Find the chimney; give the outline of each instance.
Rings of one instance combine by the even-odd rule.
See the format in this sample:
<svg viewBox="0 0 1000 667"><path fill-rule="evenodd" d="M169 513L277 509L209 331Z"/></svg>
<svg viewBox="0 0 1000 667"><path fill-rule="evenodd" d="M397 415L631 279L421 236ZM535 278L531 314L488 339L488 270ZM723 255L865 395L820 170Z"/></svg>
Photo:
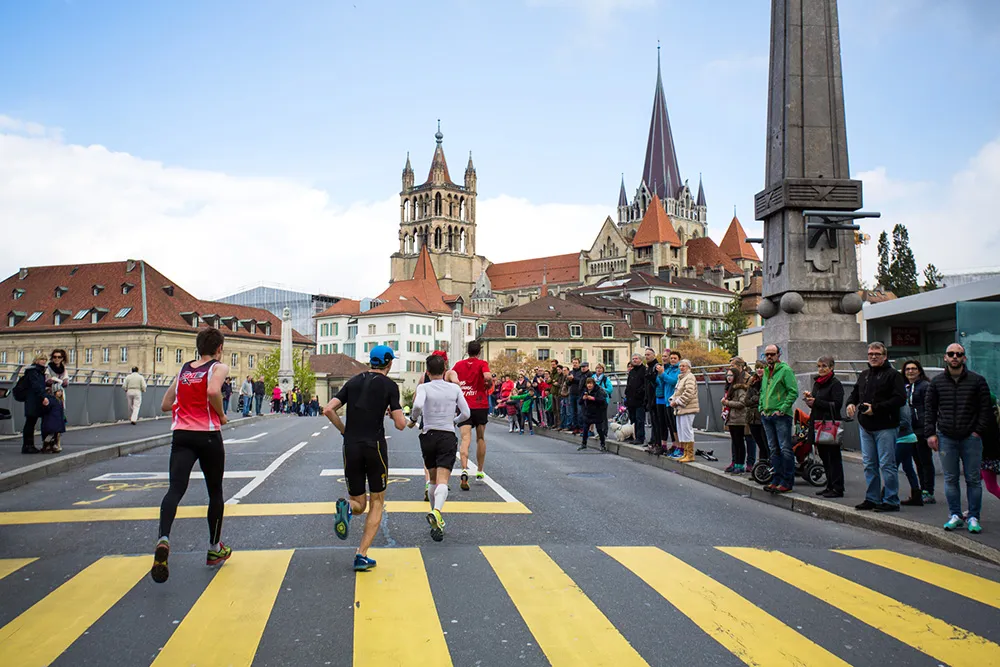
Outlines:
<svg viewBox="0 0 1000 667"><path fill-rule="evenodd" d="M20 280L25 280L28 274L28 269L26 268L21 268L19 269L19 273L18 275Z"/></svg>
<svg viewBox="0 0 1000 667"><path fill-rule="evenodd" d="M126 272L129 273L135 269L136 264L136 260L130 259L128 259L126 263Z"/></svg>
<svg viewBox="0 0 1000 667"><path fill-rule="evenodd" d="M744 289L748 288L751 282L752 276L752 270L748 267L744 269L743 274L744 278L743 281L743 285Z"/></svg>

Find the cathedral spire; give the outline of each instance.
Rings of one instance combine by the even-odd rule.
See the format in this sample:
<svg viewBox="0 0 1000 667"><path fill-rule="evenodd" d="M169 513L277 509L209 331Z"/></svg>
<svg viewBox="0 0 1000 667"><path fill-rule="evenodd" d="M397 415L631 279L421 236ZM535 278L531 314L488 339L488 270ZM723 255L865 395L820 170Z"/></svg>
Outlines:
<svg viewBox="0 0 1000 667"><path fill-rule="evenodd" d="M443 140L443 134L440 128L440 120L438 120L437 132L435 134L436 146L427 180L427 183L443 183L453 185L449 174L447 165L442 146Z"/></svg>
<svg viewBox="0 0 1000 667"><path fill-rule="evenodd" d="M707 206L703 185L702 175L699 173L699 184L696 202L696 206L702 207Z"/></svg>
<svg viewBox="0 0 1000 667"><path fill-rule="evenodd" d="M622 178L620 188L619 199L618 204L619 208L628 206L628 202L627 197L624 180L624 176L622 173Z"/></svg>
<svg viewBox="0 0 1000 667"><path fill-rule="evenodd" d="M682 184L663 88L660 60L660 48L658 44L657 51L657 79L654 94L654 101L643 171L643 180L648 184L653 184L653 192L662 199L675 198Z"/></svg>

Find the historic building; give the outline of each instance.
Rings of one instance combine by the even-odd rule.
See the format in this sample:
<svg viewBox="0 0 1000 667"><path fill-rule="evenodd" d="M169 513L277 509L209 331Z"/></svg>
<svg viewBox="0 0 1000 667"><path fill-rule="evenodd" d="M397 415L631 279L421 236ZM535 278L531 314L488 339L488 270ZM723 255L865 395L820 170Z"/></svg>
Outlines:
<svg viewBox="0 0 1000 667"><path fill-rule="evenodd" d="M440 288L446 293L459 295L468 300L480 275L488 263L485 258L476 254L476 173L470 152L462 186L451 180L443 149L443 136L439 125L435 137L436 143L427 180L422 184L414 186L414 173L408 156L402 175L402 187L400 198L399 250L391 256L391 281L407 280L413 275L422 249L427 248Z"/></svg>
<svg viewBox="0 0 1000 667"><path fill-rule="evenodd" d="M314 316L339 301L340 297L330 295L305 293L292 290L276 285L262 283L216 300L222 303L249 306L266 309L279 320L285 307L290 309L293 329L312 338L315 337Z"/></svg>
<svg viewBox="0 0 1000 667"><path fill-rule="evenodd" d="M207 325L220 329L226 337L224 360L230 366L234 377L254 373L258 362L280 344L281 319L264 309L198 299L141 259L116 262L24 268L0 283L0 299L7 303L5 320L0 325L0 364L30 365L33 355L61 347L67 351L69 367L99 370L103 379L114 373L127 373L135 365L145 374L174 375L185 362L197 358L195 339L200 329ZM293 343L296 353L308 357L314 343L294 330Z"/></svg>

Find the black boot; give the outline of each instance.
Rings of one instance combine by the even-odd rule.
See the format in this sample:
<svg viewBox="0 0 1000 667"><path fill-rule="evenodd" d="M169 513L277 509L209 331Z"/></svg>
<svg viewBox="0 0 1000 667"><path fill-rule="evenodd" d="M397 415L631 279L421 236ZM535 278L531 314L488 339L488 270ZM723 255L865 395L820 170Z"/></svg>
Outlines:
<svg viewBox="0 0 1000 667"><path fill-rule="evenodd" d="M901 502L900 505L905 506L923 506L924 504L922 497L921 489L911 489L911 495L909 499Z"/></svg>

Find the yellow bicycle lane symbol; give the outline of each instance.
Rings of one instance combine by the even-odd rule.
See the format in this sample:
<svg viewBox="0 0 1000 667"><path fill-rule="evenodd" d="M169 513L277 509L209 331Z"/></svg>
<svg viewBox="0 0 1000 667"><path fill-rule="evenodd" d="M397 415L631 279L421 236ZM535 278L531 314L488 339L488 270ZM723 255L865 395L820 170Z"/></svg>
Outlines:
<svg viewBox="0 0 1000 667"><path fill-rule="evenodd" d="M135 491L142 491L156 489L164 489L169 488L169 481L157 481L140 484L133 484L126 482L114 482L104 483L96 486L96 490L106 492Z"/></svg>

